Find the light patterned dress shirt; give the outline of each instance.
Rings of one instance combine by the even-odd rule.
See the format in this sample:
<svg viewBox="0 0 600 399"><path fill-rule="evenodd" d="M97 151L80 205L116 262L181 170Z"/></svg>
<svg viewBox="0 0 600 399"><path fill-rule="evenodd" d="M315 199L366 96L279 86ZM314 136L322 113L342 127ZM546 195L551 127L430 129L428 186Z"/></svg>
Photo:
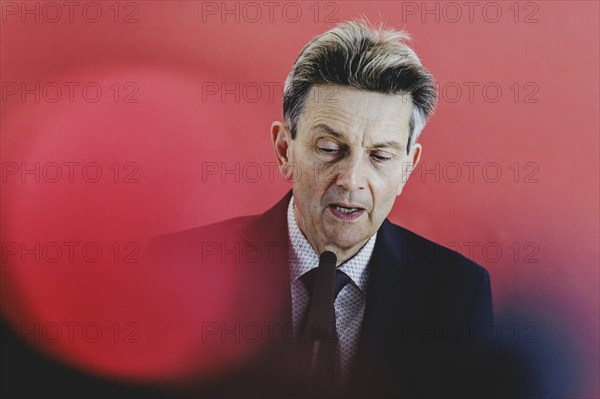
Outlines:
<svg viewBox="0 0 600 399"><path fill-rule="evenodd" d="M336 374L342 382L346 380L352 360L356 355L364 313L369 272L368 264L372 256L377 234L374 234L361 249L358 253L337 268L349 276L351 280L340 292L334 302L338 343L336 354ZM300 277L319 265L319 257L297 225L293 208L294 202L293 195L288 206L287 218L290 243L289 250L289 260L291 283L292 309L292 319L295 332L299 330L304 316L307 312L310 301L308 290Z"/></svg>

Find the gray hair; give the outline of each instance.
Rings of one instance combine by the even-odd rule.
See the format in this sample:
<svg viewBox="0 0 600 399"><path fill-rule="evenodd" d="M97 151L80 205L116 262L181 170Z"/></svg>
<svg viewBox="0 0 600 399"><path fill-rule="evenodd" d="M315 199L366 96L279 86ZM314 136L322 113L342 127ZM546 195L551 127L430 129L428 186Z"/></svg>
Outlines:
<svg viewBox="0 0 600 399"><path fill-rule="evenodd" d="M332 29L313 38L302 50L296 60L285 82L283 94L283 114L286 124L290 127L292 138L296 137L297 124L312 86L317 85L341 85L388 94L410 94L413 104L409 127L407 153L417 140L436 105L436 93L434 80L428 70L423 67L415 52L403 42L411 38L406 32L380 27L371 27L366 20L356 20L342 23Z"/></svg>

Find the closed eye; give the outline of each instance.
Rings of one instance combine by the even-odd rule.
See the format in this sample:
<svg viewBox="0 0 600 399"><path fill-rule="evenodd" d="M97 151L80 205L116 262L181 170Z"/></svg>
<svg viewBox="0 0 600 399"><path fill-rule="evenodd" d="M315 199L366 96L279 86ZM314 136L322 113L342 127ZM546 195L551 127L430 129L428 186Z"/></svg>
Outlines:
<svg viewBox="0 0 600 399"><path fill-rule="evenodd" d="M324 138L317 141L317 148L320 153L330 155L334 154L338 154L341 150L341 146L337 142L330 139L326 139Z"/></svg>
<svg viewBox="0 0 600 399"><path fill-rule="evenodd" d="M394 157L390 154L386 152L380 151L376 151L378 152L373 152L370 154L372 158L379 162L381 162L389 160L393 158Z"/></svg>
<svg viewBox="0 0 600 399"><path fill-rule="evenodd" d="M319 149L321 152L330 153L337 153L339 150L339 148L320 147L319 147Z"/></svg>

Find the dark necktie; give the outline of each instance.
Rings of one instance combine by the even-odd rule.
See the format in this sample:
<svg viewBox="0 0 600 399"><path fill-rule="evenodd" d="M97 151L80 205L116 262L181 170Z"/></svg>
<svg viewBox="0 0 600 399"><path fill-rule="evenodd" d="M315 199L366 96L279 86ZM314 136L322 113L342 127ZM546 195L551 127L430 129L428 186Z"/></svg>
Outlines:
<svg viewBox="0 0 600 399"><path fill-rule="evenodd" d="M335 317L334 300L346 284L351 280L349 276L335 267L336 263L335 255L330 252L325 252L321 255L319 266L311 270L301 277L307 288L310 298L310 303L303 327L302 339L304 358L303 362L309 375L309 380L315 385L315 390L324 393L333 387L335 364L335 358L337 346L337 337L335 325Z"/></svg>

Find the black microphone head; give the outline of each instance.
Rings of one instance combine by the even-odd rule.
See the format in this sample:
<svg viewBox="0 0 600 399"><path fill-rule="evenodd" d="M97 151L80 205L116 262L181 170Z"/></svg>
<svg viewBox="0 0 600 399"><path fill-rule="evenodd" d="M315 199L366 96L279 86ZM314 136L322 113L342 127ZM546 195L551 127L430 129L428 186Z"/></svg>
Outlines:
<svg viewBox="0 0 600 399"><path fill-rule="evenodd" d="M332 264L335 266L337 262L337 257L333 252L329 251L325 251L323 252L322 252L319 259L319 263L322 264Z"/></svg>

